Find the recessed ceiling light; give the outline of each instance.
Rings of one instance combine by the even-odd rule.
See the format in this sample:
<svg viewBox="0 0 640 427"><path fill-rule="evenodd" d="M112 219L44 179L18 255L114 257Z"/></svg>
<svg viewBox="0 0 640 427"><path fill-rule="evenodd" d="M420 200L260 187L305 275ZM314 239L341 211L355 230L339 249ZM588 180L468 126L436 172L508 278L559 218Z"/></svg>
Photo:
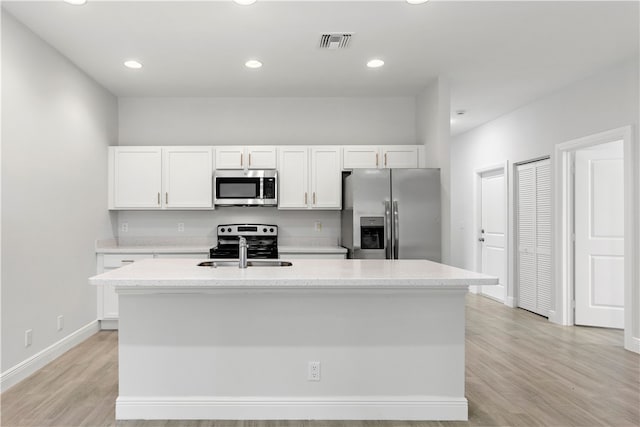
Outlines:
<svg viewBox="0 0 640 427"><path fill-rule="evenodd" d="M429 0L405 0L410 4L422 4L427 2Z"/></svg>
<svg viewBox="0 0 640 427"><path fill-rule="evenodd" d="M83 5L88 1L86 0L63 0L67 3L73 5Z"/></svg>
<svg viewBox="0 0 640 427"><path fill-rule="evenodd" d="M139 69L143 67L143 65L139 62L135 60L128 60L124 62L125 67L132 69Z"/></svg>
<svg viewBox="0 0 640 427"><path fill-rule="evenodd" d="M384 61L380 59L372 59L367 62L367 67L372 68L378 68L383 66L384 65Z"/></svg>
<svg viewBox="0 0 640 427"><path fill-rule="evenodd" d="M248 68L250 68L254 69L262 67L263 63L257 60L247 60L249 61L245 62L245 66Z"/></svg>
<svg viewBox="0 0 640 427"><path fill-rule="evenodd" d="M250 5L255 3L257 1L255 0L232 0L236 3L240 5Z"/></svg>

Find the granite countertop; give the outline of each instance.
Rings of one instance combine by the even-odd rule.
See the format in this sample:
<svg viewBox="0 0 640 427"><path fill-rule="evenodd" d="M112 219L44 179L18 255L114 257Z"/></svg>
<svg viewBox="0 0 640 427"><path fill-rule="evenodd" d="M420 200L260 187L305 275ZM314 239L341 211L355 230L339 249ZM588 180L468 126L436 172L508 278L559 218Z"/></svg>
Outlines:
<svg viewBox="0 0 640 427"><path fill-rule="evenodd" d="M96 253L101 254L138 253L204 253L208 254L211 247L215 246L216 242L203 239L134 239L127 241L119 242L115 239L109 239L96 241ZM284 254L307 253L346 254L347 249L341 246L328 244L318 244L314 242L288 242L278 246L279 252Z"/></svg>
<svg viewBox="0 0 640 427"><path fill-rule="evenodd" d="M446 265L424 260L295 260L291 267L251 267L242 269L232 266L214 268L197 266L199 259L149 259L136 262L124 267L89 278L90 285L114 285L121 289L125 288L138 289L150 289L257 288L268 289L289 288L369 288L392 289L419 288L462 288L466 289L467 285L495 285L499 282L497 278L452 267Z"/></svg>

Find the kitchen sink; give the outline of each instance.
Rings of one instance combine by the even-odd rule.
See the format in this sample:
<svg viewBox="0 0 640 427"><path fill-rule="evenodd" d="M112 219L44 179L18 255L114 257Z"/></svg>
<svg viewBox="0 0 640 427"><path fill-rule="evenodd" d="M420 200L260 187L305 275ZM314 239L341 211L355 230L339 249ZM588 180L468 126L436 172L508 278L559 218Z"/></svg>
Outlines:
<svg viewBox="0 0 640 427"><path fill-rule="evenodd" d="M248 260L247 263L247 267L285 267L292 266L292 263L288 261L272 260ZM204 261L198 264L198 266L217 268L220 267L239 267L239 261Z"/></svg>

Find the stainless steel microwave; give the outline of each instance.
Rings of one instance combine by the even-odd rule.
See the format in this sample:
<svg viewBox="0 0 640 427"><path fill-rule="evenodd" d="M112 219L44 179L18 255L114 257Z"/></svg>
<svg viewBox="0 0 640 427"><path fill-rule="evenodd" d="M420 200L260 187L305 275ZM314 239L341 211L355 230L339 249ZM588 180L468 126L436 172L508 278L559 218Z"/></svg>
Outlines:
<svg viewBox="0 0 640 427"><path fill-rule="evenodd" d="M220 206L277 206L277 170L219 170L214 172L214 204Z"/></svg>

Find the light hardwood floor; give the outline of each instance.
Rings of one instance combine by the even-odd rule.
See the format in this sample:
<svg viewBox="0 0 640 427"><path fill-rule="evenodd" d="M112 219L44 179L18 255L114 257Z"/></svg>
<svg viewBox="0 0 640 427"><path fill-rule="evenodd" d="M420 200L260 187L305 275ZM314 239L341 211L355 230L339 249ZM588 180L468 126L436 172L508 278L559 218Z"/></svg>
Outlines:
<svg viewBox="0 0 640 427"><path fill-rule="evenodd" d="M114 421L114 402L117 395L117 332L100 332L19 384L2 394L0 426L9 427L82 426L157 427L390 427L469 426L640 426L640 356L622 349L623 331L581 327L563 327L551 324L545 319L523 310L509 308L488 299L470 294L467 299L466 380L466 395L469 401L469 422L291 421Z"/></svg>

